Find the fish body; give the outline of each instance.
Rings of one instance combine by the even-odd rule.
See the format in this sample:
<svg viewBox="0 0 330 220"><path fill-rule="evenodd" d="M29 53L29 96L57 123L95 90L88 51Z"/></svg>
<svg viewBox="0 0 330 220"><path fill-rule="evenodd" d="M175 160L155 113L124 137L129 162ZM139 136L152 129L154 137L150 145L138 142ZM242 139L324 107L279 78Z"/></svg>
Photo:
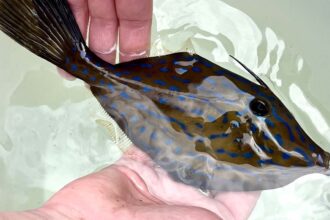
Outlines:
<svg viewBox="0 0 330 220"><path fill-rule="evenodd" d="M294 117L278 98L256 74L248 70L260 84L250 81L211 62L196 54L179 53L156 57L151 57L114 65L104 62L88 49L81 35L66 0L10 0L0 0L0 29L28 49L89 84L92 92L109 115L113 117L135 145L148 154L155 162L166 170L175 180L207 190L240 191L269 189L282 186L305 174L316 172L328 174L330 154L317 145L304 131ZM18 11L21 16L17 16Z"/></svg>

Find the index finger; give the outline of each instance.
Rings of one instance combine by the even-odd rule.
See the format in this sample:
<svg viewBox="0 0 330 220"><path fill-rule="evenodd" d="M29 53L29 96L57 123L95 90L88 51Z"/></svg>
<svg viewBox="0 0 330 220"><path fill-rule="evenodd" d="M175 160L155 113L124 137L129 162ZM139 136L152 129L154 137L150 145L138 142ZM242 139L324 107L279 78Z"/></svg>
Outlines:
<svg viewBox="0 0 330 220"><path fill-rule="evenodd" d="M120 61L123 62L142 57L146 57L148 55L150 46L150 38L152 19L152 0L116 0L116 8L117 14L119 21L119 41L120 57Z"/></svg>

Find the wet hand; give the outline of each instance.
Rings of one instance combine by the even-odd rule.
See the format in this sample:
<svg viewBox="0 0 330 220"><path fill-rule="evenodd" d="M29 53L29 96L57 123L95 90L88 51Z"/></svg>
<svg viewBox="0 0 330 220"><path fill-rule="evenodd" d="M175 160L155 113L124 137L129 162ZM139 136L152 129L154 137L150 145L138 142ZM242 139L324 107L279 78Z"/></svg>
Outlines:
<svg viewBox="0 0 330 220"><path fill-rule="evenodd" d="M68 0L81 31L84 37L89 39L88 43L91 50L97 55L106 61L112 63L116 61L117 48L119 48L120 62L124 62L130 60L148 56L150 44L150 37L152 17L152 0ZM68 79L72 79L73 77L64 71L60 71L61 75ZM89 34L87 34L88 30L88 25L89 23Z"/></svg>

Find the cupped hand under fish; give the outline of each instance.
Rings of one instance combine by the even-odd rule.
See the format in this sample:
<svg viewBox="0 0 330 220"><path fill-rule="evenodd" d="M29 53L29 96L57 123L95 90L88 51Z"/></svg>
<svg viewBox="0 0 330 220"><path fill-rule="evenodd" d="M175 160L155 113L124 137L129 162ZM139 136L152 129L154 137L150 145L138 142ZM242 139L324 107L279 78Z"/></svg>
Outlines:
<svg viewBox="0 0 330 220"><path fill-rule="evenodd" d="M254 207L259 196L259 192L232 192L218 193L211 196L193 187L173 181L164 170L155 166L154 162L144 153L137 148L133 146L124 155L121 159L114 164L100 171L81 178L70 183L58 192L47 202L39 209L24 212L14 213L0 213L0 220L9 219L13 220L18 219L20 220L31 219L35 220L44 219L54 220L53 219L69 220L73 219L96 220L110 219L123 220L177 220L198 220L202 219L213 220L247 219Z"/></svg>

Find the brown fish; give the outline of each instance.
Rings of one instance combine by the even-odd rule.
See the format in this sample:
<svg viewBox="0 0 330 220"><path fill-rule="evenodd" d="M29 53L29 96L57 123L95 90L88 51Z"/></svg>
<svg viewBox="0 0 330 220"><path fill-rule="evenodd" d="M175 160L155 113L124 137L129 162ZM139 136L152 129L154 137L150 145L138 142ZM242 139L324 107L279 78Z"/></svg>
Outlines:
<svg viewBox="0 0 330 220"><path fill-rule="evenodd" d="M148 153L154 161L166 170L174 179L200 188L214 190L257 190L268 189L282 186L305 174L316 172L328 174L330 154L318 146L304 131L290 112L261 79L242 64L245 69L253 75L259 84L254 83L199 56L186 53L178 53L159 57L147 58L115 65L104 62L91 52L86 45L66 0L0 0L0 29L29 50L89 84L92 92L109 115L113 117L136 146Z"/></svg>

